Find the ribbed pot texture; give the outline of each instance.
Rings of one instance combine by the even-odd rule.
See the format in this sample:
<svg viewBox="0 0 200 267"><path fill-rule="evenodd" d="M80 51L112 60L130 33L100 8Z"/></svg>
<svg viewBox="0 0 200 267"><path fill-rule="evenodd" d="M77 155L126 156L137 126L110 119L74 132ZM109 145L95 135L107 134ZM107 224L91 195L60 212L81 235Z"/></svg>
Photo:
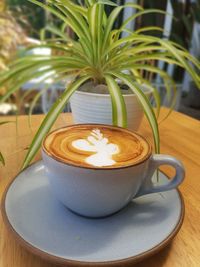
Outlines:
<svg viewBox="0 0 200 267"><path fill-rule="evenodd" d="M101 93L97 93L96 89L93 93L91 87L87 92L84 85L84 91L81 90L82 88L74 93L71 98L70 101L74 123L93 123L108 124L112 125L112 111L111 98L109 94ZM137 130L142 120L143 116L143 110L140 103L139 103L135 94L129 94L123 93L127 110L128 129L133 130ZM146 87L142 89L149 98L151 95L151 90ZM93 86L88 84L87 86Z"/></svg>

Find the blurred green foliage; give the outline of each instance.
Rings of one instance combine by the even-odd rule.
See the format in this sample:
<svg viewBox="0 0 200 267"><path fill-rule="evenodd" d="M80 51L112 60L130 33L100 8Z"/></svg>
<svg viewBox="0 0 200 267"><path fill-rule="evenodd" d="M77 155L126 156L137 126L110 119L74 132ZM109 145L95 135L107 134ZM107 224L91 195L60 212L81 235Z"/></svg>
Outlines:
<svg viewBox="0 0 200 267"><path fill-rule="evenodd" d="M9 8L17 16L15 16L18 22L26 29L27 33L28 36L36 38L39 38L40 31L45 25L46 16L45 15L44 10L30 2L26 0L7 0L7 4Z"/></svg>
<svg viewBox="0 0 200 267"><path fill-rule="evenodd" d="M171 37L172 40L182 45L183 46L188 49L190 47L191 43L191 39L193 31L193 26L195 21L196 22L200 23L200 0L196 0L195 2L191 0L188 0L184 3L177 1L175 1L171 0L172 8L173 6L174 15L177 19L177 20L173 22L172 32Z"/></svg>

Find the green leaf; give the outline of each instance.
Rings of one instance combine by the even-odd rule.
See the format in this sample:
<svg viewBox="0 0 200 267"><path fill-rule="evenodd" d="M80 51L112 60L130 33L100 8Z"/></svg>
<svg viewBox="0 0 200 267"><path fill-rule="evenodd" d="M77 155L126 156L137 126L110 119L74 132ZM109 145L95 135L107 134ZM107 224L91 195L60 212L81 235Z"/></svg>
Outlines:
<svg viewBox="0 0 200 267"><path fill-rule="evenodd" d="M121 6L117 7L113 10L108 18L106 27L105 28L104 36L103 39L102 52L107 48L109 35L111 31L116 20L116 19L123 8L124 7Z"/></svg>
<svg viewBox="0 0 200 267"><path fill-rule="evenodd" d="M60 113L63 109L66 103L69 99L72 94L87 80L91 77L89 75L84 77L83 77L71 84L53 105L47 114L36 134L31 144L23 164L22 168L23 168L27 167L39 149L43 139L50 129Z"/></svg>
<svg viewBox="0 0 200 267"><path fill-rule="evenodd" d="M90 6L88 10L88 20L90 32L92 42L92 51L94 62L94 64L97 60L97 37L98 35L97 26L96 26L98 22L99 6L100 5L95 4L91 6Z"/></svg>
<svg viewBox="0 0 200 267"><path fill-rule="evenodd" d="M58 52L62 52L63 53L67 56L67 55L70 56L72 55L80 58L85 60L86 59L86 55L83 52L80 45L77 41L73 41L72 39L67 37L68 41L68 43L67 44L57 43L56 44L55 39L53 43L49 42L38 45L32 45L30 46L25 49L25 53L30 51L36 48L49 48ZM24 60L24 58L28 59L29 57L31 60L31 56L32 58L36 58L38 59L46 56L32 55L25 55L24 57L16 59L14 62L15 65L16 63ZM12 63L8 65L10 66L8 67L13 67L13 63ZM53 58L55 56L50 55L49 58ZM1 78L1 74L0 76Z"/></svg>
<svg viewBox="0 0 200 267"><path fill-rule="evenodd" d="M0 162L3 163L1 164L5 166L5 160L1 152L0 153Z"/></svg>
<svg viewBox="0 0 200 267"><path fill-rule="evenodd" d="M173 16L165 11L157 9L145 9L147 10L143 10L139 12L138 12L135 14L131 16L125 20L120 28L120 30L123 30L127 25L127 24L133 20L134 20L140 16L151 13L151 14L153 13L166 15L167 14L173 17Z"/></svg>
<svg viewBox="0 0 200 267"><path fill-rule="evenodd" d="M91 45L92 44L86 41L88 40L84 37L82 37L78 40L80 40L80 44L83 50L83 51L87 57L88 62L90 63L88 64L92 64L94 60L93 49Z"/></svg>
<svg viewBox="0 0 200 267"><path fill-rule="evenodd" d="M28 118L29 126L31 129L31 116L33 112L35 106L37 102L42 95L47 89L48 91L49 86L48 84L36 94L32 101L30 105L28 116L29 116ZM54 84L55 83L59 82L62 78L63 77L58 75L57 77L53 79ZM71 78L71 81L75 79L78 75L77 73L76 76L74 74L72 78L72 75L66 76L65 74L64 79L68 78L67 77Z"/></svg>
<svg viewBox="0 0 200 267"><path fill-rule="evenodd" d="M200 80L198 75L197 74L188 63L184 58L179 52L178 49L177 49L170 44L171 43L163 40L159 40L159 41L162 45L164 47L169 51L171 52L175 59L176 58L178 60L191 76L198 87L199 89L200 87Z"/></svg>
<svg viewBox="0 0 200 267"><path fill-rule="evenodd" d="M142 91L137 84L132 81L129 75L127 75L117 72L109 72L113 75L125 83L136 95L142 107L152 129L156 153L159 153L160 151L160 140L158 126L157 120L156 118L152 107L151 104L148 99Z"/></svg>
<svg viewBox="0 0 200 267"><path fill-rule="evenodd" d="M48 30L49 32L54 34L60 37L62 37L63 40L67 41L71 41L71 39L65 34L67 33L64 33L57 27L53 25L46 25L45 28L44 27L41 31L41 35L44 37L40 39L46 40L45 39L45 35Z"/></svg>
<svg viewBox="0 0 200 267"><path fill-rule="evenodd" d="M154 73L158 74L163 79L165 87L167 93L167 97L169 101L171 98L172 92L173 90L174 97L170 107L172 110L174 103L175 105L174 101L176 101L176 93L177 93L176 89L176 85L173 79L164 71L154 66L153 66L146 64L145 65L141 64L132 64L128 67L128 65L126 66L128 70L129 67L130 68L138 70L145 70Z"/></svg>
<svg viewBox="0 0 200 267"><path fill-rule="evenodd" d="M158 89L152 85L150 81L146 79L144 79L138 70L134 69L130 69L130 70L133 74L136 82L141 86L146 86L151 90L152 90L153 97L155 101L156 109L156 115L158 119L160 113L161 101L160 94L158 93Z"/></svg>
<svg viewBox="0 0 200 267"><path fill-rule="evenodd" d="M120 89L118 85L111 75L105 75L105 77L109 92L111 96L112 103L112 107L113 123L115 125L123 127L127 127L127 115L125 102Z"/></svg>
<svg viewBox="0 0 200 267"><path fill-rule="evenodd" d="M82 15L82 16L87 17L87 8L86 8L83 6L78 5L73 3L74 2L69 2L69 0L67 5L71 5L69 6L73 7L73 9Z"/></svg>
<svg viewBox="0 0 200 267"><path fill-rule="evenodd" d="M174 64L178 66L183 67L181 63L176 61L171 55L170 53L166 52L147 53L142 53L138 55L137 54L137 50L135 53L133 48L123 52L123 55L121 55L121 54L115 57L113 57L109 62L108 60L108 64L112 64L117 65L124 66L125 69L129 64L133 64L138 62L138 65L140 62L144 62L161 61L171 64Z"/></svg>
<svg viewBox="0 0 200 267"><path fill-rule="evenodd" d="M66 14L66 16L69 20L73 26L74 27L77 29L78 29L79 36L81 36L85 35L85 36L89 41L90 39L90 37L87 24L86 23L85 19L82 13L78 12L77 13L77 8L74 8L75 5L70 2L71 1L65 0L61 0L62 4L63 3L61 6L58 4L54 4L56 7Z"/></svg>
<svg viewBox="0 0 200 267"><path fill-rule="evenodd" d="M95 65L100 65L101 51L102 44L103 40L103 24L105 21L106 16L104 10L104 6L97 3L93 5L88 9L88 20L90 32L92 40L92 50L94 62Z"/></svg>
<svg viewBox="0 0 200 267"><path fill-rule="evenodd" d="M97 56L96 54L98 64L100 67L101 51L103 40L103 19L105 14L104 7L103 5L99 5L98 12L96 20L98 22L94 23L96 24L96 29L97 35L96 33L97 37L96 37L97 39Z"/></svg>
<svg viewBox="0 0 200 267"><path fill-rule="evenodd" d="M192 67L187 61L184 57L188 57L187 53L184 51L180 50L174 46L172 44L170 41L165 40L155 37L143 35L131 34L133 35L127 36L129 37L122 38L116 42L110 45L106 52L108 53L109 52L117 48L120 50L123 44L127 44L128 43L133 44L133 42L138 41L148 44L157 43L161 44L160 45L160 49L162 52L163 48L165 52L169 52L171 56L175 60L177 61L177 65L180 64L182 65L182 68L186 69L191 76L198 87L199 89L200 87L200 78L198 74L194 71ZM199 62L193 59L192 61L200 70L199 66Z"/></svg>
<svg viewBox="0 0 200 267"><path fill-rule="evenodd" d="M112 2L113 1L105 0L98 0L97 4L103 4L111 6L119 6L117 4Z"/></svg>
<svg viewBox="0 0 200 267"><path fill-rule="evenodd" d="M85 0L85 1L89 7L96 3L98 1L96 0Z"/></svg>
<svg viewBox="0 0 200 267"><path fill-rule="evenodd" d="M66 17L66 13L65 16L63 13L65 10L54 2L54 6L57 8L54 8L48 5L46 5L36 0L28 0L28 1L33 3L39 6L48 11L60 19L68 25L79 37L83 37L84 35L81 29L83 27L80 27L79 23L77 23L76 19L71 17L70 18ZM88 36L88 32L84 34L87 34L85 35ZM60 11L60 12L58 11L59 9Z"/></svg>
<svg viewBox="0 0 200 267"><path fill-rule="evenodd" d="M10 74L9 80L15 85L9 88L9 89L0 99L0 103L4 102L7 98L17 90L24 84L31 79L39 77L45 74L52 76L57 74L56 73L57 67L61 68L65 68L66 73L73 70L81 70L81 68L85 67L85 62L84 64L81 60L74 57L67 57L69 58L62 56L64 57L59 57L53 58L53 57L47 60L42 60L31 64L30 59L29 61L25 61L19 66L22 66L22 69L16 69L16 65L11 71L11 75L8 71L8 74ZM3 82L5 82L0 80L0 87ZM55 71L55 74L52 73L52 71ZM42 68L43 66L43 70L41 69L38 68Z"/></svg>
<svg viewBox="0 0 200 267"><path fill-rule="evenodd" d="M84 1L86 6L89 7L90 5L90 4L89 0L86 0Z"/></svg>
<svg viewBox="0 0 200 267"><path fill-rule="evenodd" d="M62 15L63 14L57 11L57 10L46 4L44 4L36 0L27 0L30 2L37 5L53 14L62 20L62 21L67 22L66 17Z"/></svg>
<svg viewBox="0 0 200 267"><path fill-rule="evenodd" d="M28 81L33 78L39 77L39 76L47 73L51 71L53 69L47 69L34 74L31 68L28 68L26 73L24 70L21 74L20 79L19 81L15 80L15 83L13 80L12 82L12 86L8 89L6 93L0 97L0 103L2 103L6 101L10 96L11 95L15 92L24 84ZM14 76L15 79L18 75L18 71L15 75L16 75L16 77ZM47 79L48 77L44 78ZM13 86L13 84L14 84L16 85ZM52 76L52 75L53 74L49 75ZM24 76L25 74L25 78ZM13 78L12 76L11 78Z"/></svg>
<svg viewBox="0 0 200 267"><path fill-rule="evenodd" d="M122 6L119 6L115 8L114 9L109 16L107 21L107 25L105 26L105 30L103 40L102 51L103 51L107 48L108 44L109 36L112 35L112 29L114 24L116 20L119 15L120 12L124 9L128 7L131 7L135 9L143 10L143 8L136 4L128 3ZM119 33L117 36L119 36L120 32Z"/></svg>
<svg viewBox="0 0 200 267"><path fill-rule="evenodd" d="M135 31L135 33L140 34L138 33L149 31L158 31L163 33L165 30L163 28L155 26L146 26L148 27L143 27L138 29L138 30Z"/></svg>

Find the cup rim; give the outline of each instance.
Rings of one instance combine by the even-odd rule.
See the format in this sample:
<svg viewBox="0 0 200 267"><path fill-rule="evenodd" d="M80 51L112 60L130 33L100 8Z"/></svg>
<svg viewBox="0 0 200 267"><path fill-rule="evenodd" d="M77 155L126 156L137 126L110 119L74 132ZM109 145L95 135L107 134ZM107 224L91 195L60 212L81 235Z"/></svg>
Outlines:
<svg viewBox="0 0 200 267"><path fill-rule="evenodd" d="M72 124L55 129L48 133L44 138L42 142L42 151L48 156L52 159L60 163L65 164L65 165L83 169L97 170L95 171L102 170L116 170L128 168L139 165L146 161L152 154L152 147L147 140L147 139L135 131L129 130L127 129L122 127L105 124L91 123L83 123L79 124ZM88 166L82 166L77 163L73 162L68 162L63 159L59 158L52 154L47 150L45 146L45 142L48 137L48 136L57 131L67 128L77 127L86 126L86 127L92 125L97 128L100 127L106 127L115 129L117 128L129 133L129 134L133 133L134 135L138 136L144 141L145 141L148 147L148 150L146 154L142 159L137 162L128 164L129 165L121 166L112 166L114 165L103 167L99 167L87 165Z"/></svg>

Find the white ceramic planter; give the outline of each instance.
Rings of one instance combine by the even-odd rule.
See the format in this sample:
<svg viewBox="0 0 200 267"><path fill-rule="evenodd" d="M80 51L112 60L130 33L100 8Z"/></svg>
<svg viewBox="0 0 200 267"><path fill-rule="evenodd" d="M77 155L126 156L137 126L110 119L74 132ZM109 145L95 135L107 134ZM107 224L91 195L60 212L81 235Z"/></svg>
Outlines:
<svg viewBox="0 0 200 267"><path fill-rule="evenodd" d="M92 123L107 124L112 125L112 111L111 98L109 94L107 93L107 89L104 88L104 93L98 93L98 88L95 90L92 89L92 84L87 84L80 88L80 90L75 92L72 96L70 100L73 118L75 123ZM135 94L127 94L125 90L125 94L123 94L125 100L127 111L128 129L133 130L137 130L140 124L143 117L143 110ZM143 92L150 98L152 91L147 87L143 87Z"/></svg>

